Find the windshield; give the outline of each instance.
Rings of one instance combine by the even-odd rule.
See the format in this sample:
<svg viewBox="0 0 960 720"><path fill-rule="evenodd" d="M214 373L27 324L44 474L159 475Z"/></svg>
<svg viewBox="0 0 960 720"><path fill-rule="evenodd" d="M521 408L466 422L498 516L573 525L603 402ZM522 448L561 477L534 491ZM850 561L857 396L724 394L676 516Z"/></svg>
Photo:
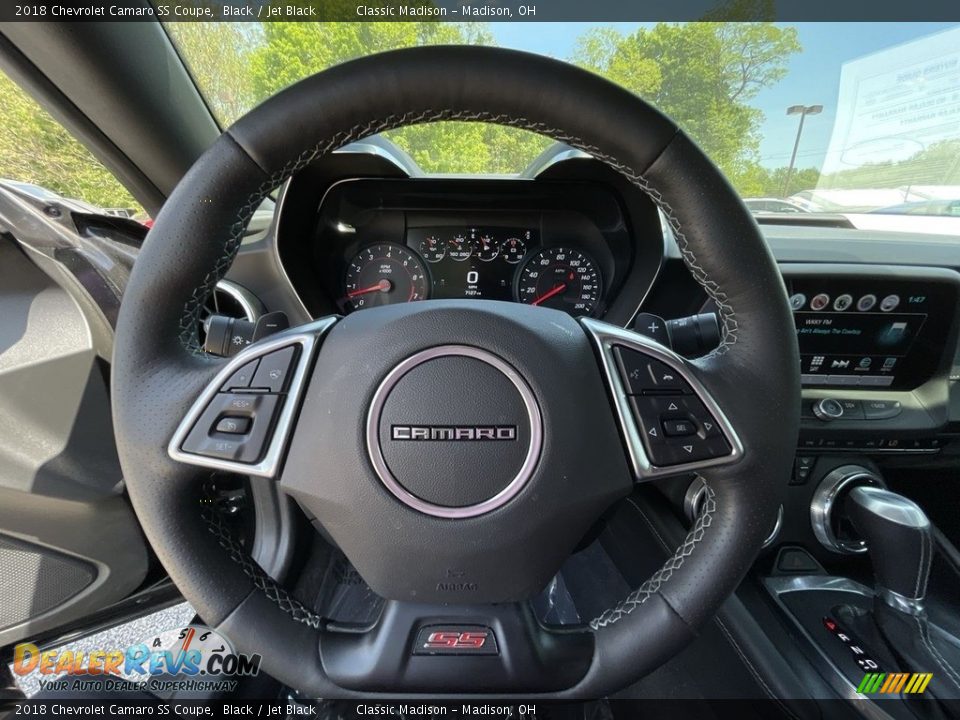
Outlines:
<svg viewBox="0 0 960 720"><path fill-rule="evenodd" d="M718 164L755 213L870 212L878 222L894 223L898 216L927 216L948 224L937 231L958 233L960 198L960 26L940 23L660 23L654 24L389 22L385 23L176 23L166 26L218 121L225 127L263 99L303 77L352 58L394 48L430 44L469 43L511 47L564 59L604 76L642 96L673 118ZM479 123L433 123L385 133L427 173L520 174L551 142L532 133Z"/></svg>

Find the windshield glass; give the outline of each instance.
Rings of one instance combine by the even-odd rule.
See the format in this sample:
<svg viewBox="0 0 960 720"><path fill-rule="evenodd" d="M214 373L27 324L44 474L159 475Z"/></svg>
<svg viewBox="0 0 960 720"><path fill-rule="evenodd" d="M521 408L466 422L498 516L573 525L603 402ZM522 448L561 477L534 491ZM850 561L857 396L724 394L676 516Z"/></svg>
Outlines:
<svg viewBox="0 0 960 720"><path fill-rule="evenodd" d="M324 68L366 54L413 45L463 43L506 46L565 59L604 76L641 95L674 119L718 164L755 213L868 212L889 226L899 216L928 216L951 225L938 231L955 233L960 214L960 26L941 23L615 23L448 23L444 22L332 23L176 23L166 26L217 119L225 126L278 90ZM477 123L435 123L384 133L428 173L521 173L551 142L523 131Z"/></svg>

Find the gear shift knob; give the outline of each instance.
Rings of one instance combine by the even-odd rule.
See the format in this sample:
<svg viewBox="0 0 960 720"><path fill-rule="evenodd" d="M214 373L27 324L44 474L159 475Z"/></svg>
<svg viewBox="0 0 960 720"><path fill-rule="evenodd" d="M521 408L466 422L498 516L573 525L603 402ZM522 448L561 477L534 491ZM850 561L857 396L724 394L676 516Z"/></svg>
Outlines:
<svg viewBox="0 0 960 720"><path fill-rule="evenodd" d="M929 519L916 503L900 495L878 487L860 486L850 491L845 504L845 511L858 534L866 541L876 578L878 596L895 609L914 614L922 612L933 552L932 528Z"/></svg>

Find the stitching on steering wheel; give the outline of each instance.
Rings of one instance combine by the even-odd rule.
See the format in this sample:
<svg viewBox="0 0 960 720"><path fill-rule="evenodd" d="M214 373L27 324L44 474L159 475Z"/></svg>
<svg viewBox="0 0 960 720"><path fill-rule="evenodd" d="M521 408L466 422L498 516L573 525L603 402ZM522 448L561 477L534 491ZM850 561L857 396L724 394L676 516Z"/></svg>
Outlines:
<svg viewBox="0 0 960 720"><path fill-rule="evenodd" d="M261 591L267 598L295 620L315 629L321 628L325 623L324 619L291 595L270 578L250 557L224 524L218 512L210 508L205 508L202 513L202 518L207 525L208 531L214 535L221 546L228 551L230 558L241 566L242 570L252 581L255 587Z"/></svg>
<svg viewBox="0 0 960 720"><path fill-rule="evenodd" d="M519 128L544 135L585 152L611 167L648 195L665 215L673 231L684 262L696 280L718 307L721 316L722 342L707 357L725 354L738 340L738 319L727 295L701 266L682 230L679 220L660 192L644 177L612 156L565 132L525 118L479 111L424 110L420 112L389 116L343 131L303 152L263 182L241 207L216 264L186 302L180 322L180 341L187 350L195 354L203 354L197 332L199 315L206 299L216 284L226 273L239 249L244 229L264 197L295 173L315 160L350 142L391 129L415 124L447 120L482 121ZM714 491L707 485L704 510L683 543L662 568L620 603L592 621L590 625L594 630L611 625L640 606L663 585L693 552L711 523L716 504ZM318 628L322 620L269 579L240 546L223 534L225 528L215 531L220 539L220 543L266 596L296 620Z"/></svg>
<svg viewBox="0 0 960 720"><path fill-rule="evenodd" d="M447 120L480 121L519 128L544 135L585 152L611 167L648 195L665 215L673 231L684 262L696 280L718 307L721 317L722 341L707 357L723 354L738 341L738 319L727 295L702 267L683 232L679 220L660 192L644 177L622 162L564 131L524 118L480 111L425 110L420 112L394 115L343 131L305 151L267 179L247 200L240 210L216 264L188 299L180 323L180 341L192 353L201 353L197 332L198 319L204 303L218 281L225 275L239 248L244 229L263 198L297 171L317 159L348 143L394 128L423 123Z"/></svg>
<svg viewBox="0 0 960 720"><path fill-rule="evenodd" d="M595 630L612 625L641 606L662 587L683 564L686 558L690 556L705 536L706 531L711 525L716 506L715 491L704 481L705 495L703 509L681 545L656 573L617 605L606 611L590 622L590 627Z"/></svg>

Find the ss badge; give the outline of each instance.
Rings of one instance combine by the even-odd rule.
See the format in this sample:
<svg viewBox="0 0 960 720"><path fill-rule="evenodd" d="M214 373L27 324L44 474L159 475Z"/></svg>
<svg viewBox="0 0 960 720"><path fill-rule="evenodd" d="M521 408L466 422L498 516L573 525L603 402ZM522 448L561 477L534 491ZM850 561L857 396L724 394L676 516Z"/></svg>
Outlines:
<svg viewBox="0 0 960 720"><path fill-rule="evenodd" d="M471 625L434 625L420 628L412 654L419 655L497 655L499 651L494 633L487 626Z"/></svg>

